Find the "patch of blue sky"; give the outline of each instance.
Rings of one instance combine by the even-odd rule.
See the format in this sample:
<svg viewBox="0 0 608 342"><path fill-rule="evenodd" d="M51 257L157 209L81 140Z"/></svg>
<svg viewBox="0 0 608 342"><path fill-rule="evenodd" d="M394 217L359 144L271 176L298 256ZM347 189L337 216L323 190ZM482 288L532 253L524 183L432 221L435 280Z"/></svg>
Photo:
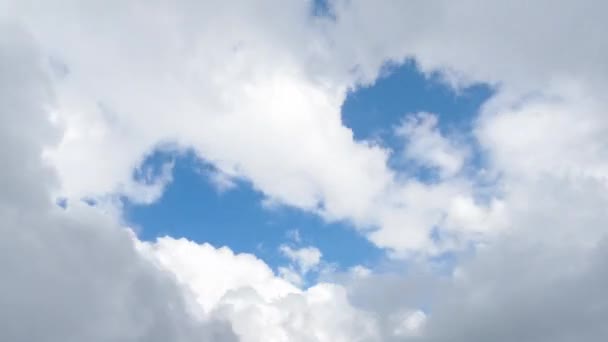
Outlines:
<svg viewBox="0 0 608 342"><path fill-rule="evenodd" d="M328 2L330 0L313 0L312 3L312 7L311 11L313 16L323 17L332 16L330 6Z"/></svg>
<svg viewBox="0 0 608 342"><path fill-rule="evenodd" d="M286 243L294 247L315 246L321 250L325 262L347 267L362 263L371 265L384 254L345 223L327 223L317 216L297 209L282 206L270 208L262 206L264 196L253 189L249 183L240 181L234 188L224 191L218 191L208 177L214 171L211 166L200 161L191 153L176 155L164 152L158 152L146 159L144 167L158 168L169 160L174 159L173 181L166 189L161 199L150 205L139 205L125 201L126 220L136 226L139 237L145 240L153 240L157 237L168 235L176 238L183 237L200 243L207 242L217 247L226 245L236 252L253 253L273 267L285 264L286 260L278 251L280 245ZM292 235L297 229L301 241L293 241Z"/></svg>
<svg viewBox="0 0 608 342"><path fill-rule="evenodd" d="M152 240L160 236L183 237L200 243L207 242L217 247L226 245L236 252L253 253L274 268L286 264L287 260L279 251L280 244L291 243L296 247L314 246L322 250L324 262L336 265L342 270L355 265L363 265L373 268L386 262L384 252L368 241L346 222L327 223L315 214L284 206L268 208L263 205L264 195L255 190L248 182L236 181L236 186L225 191L219 191L209 178L214 171L211 166L200 161L191 153L174 154L167 152L156 152L145 161L142 169L151 168L160 172L161 166L169 161L174 161L173 180L167 187L161 199L151 205L138 205L125 201L126 220L139 228L139 237L145 240ZM393 134L394 127L399 124L405 115L422 111L438 114L440 130L447 132L453 129L468 132L480 106L491 94L491 89L483 85L475 86L455 92L435 77L427 77L418 72L414 63L408 62L401 66L388 68L383 76L372 86L361 88L349 94L342 108L343 123L352 129L356 140L373 139L392 149L398 150L402 144ZM289 237L297 229L302 240L297 243ZM440 261L451 263L452 256L447 256Z"/></svg>
<svg viewBox="0 0 608 342"><path fill-rule="evenodd" d="M419 112L428 112L438 115L440 131L447 133L452 130L470 130L473 121L480 107L493 93L492 88L484 84L476 84L456 91L446 84L438 74L425 75L419 71L414 61L410 60L401 65L387 64L384 68L380 78L370 86L357 88L349 94L342 107L342 119L344 124L353 130L355 139L378 139L385 142L390 146L394 144L394 138L392 131L406 115Z"/></svg>
<svg viewBox="0 0 608 342"><path fill-rule="evenodd" d="M490 86L483 84L476 84L456 91L444 82L438 74L425 75L419 71L414 61L409 60L401 65L387 64L378 80L372 85L356 89L349 94L342 107L342 119L344 124L353 130L355 140L371 140L395 151L389 165L396 169L407 169L412 166L405 163L398 156L404 145L403 139L394 134L394 130L406 116L421 112L432 113L438 117L438 129L444 135L455 135L465 140L472 150L470 164L477 167L483 163L482 156L471 134L474 121L481 105L492 96L493 91ZM419 179L432 181L436 178L433 170L419 166L415 170Z"/></svg>

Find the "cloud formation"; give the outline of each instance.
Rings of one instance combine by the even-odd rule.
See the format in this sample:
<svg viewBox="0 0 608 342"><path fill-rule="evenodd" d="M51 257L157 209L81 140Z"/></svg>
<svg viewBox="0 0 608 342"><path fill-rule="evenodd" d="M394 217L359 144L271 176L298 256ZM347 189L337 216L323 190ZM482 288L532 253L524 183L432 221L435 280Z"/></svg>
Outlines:
<svg viewBox="0 0 608 342"><path fill-rule="evenodd" d="M0 108L0 157L7 165L2 171L1 181L3 190L0 194L0 230L3 236L0 242L0 264L4 275L0 287L0 339L8 341L198 341L203 340L236 341L229 324L201 317L195 319L188 308L185 296L169 273L162 272L139 255L131 242L127 230L123 229L115 217L77 202L69 205L67 210L61 209L51 201L51 190L57 182L53 170L43 164L41 158L43 145L59 137L48 120L49 112L53 105L52 91L40 57L29 36L21 30L12 26L2 26L0 34Z"/></svg>
<svg viewBox="0 0 608 342"><path fill-rule="evenodd" d="M347 220L364 232L370 232L370 239L380 246L399 251L427 251L434 242L429 238L432 226L439 224L455 194L472 197L471 183L464 178L435 186L428 186L413 178L403 180L387 165L391 151L368 141L355 141L350 129L341 124L340 109L348 90L374 79L389 56L370 62L340 58L349 48L350 38L337 36L349 23L347 9L333 21L328 17L311 17L310 3L304 1L278 2L267 0L255 6L245 1L230 3L181 1L171 5L110 2L81 6L69 1L50 4L43 2L36 5L14 3L10 11L39 42L54 71L54 86L57 97L56 121L66 129L59 144L47 148L46 156L59 173L61 196L75 198L122 194L135 201L150 202L159 196L169 177L161 177L143 182L133 177L133 170L155 149L191 149L227 176L215 179L245 179L266 196L268 202L297 207L320 215L327 220ZM414 201L403 193L417 192L426 197L446 197L440 201ZM280 17L264 9L282 8Z"/></svg>
<svg viewBox="0 0 608 342"><path fill-rule="evenodd" d="M603 292L608 284L606 247L608 119L605 93L607 66L605 4L600 1L427 2L331 0L328 16L312 16L310 1L162 2L153 3L110 1L82 3L68 0L55 2L0 2L0 158L5 165L0 172L1 268L7 271L0 285L0 339L10 341L408 341L598 341L608 335L604 322L608 308ZM329 220L347 220L392 256L406 258L411 271L388 275L362 269L303 289L288 282L255 256L172 237L142 243L125 228L113 196L122 195L144 203L156 200L171 177L169 164L159 177L134 177L134 171L149 154L156 149L190 149L218 169L217 182L229 187L236 178L248 180L273 203L305 209ZM406 140L405 157L439 171L439 180L429 182L389 167L391 151L370 141L357 141L341 121L340 108L348 91L375 81L386 62L398 63L410 58L426 73L438 73L456 89L476 81L495 85L495 96L481 108L471 133L483 155L483 165L467 165L467 149L440 133L432 113L406 118L398 133ZM473 247L471 255L457 255L458 267L447 275L434 272L426 257ZM283 248L304 273L319 263L320 251ZM67 198L66 210L52 204L58 194ZM83 204L85 196L101 199L95 207ZM459 172L469 166L476 172Z"/></svg>

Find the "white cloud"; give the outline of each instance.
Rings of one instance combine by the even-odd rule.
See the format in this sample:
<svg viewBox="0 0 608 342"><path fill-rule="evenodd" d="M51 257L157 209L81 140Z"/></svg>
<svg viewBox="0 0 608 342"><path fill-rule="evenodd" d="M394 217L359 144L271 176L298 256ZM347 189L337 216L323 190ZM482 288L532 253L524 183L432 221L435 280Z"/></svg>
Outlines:
<svg viewBox="0 0 608 342"><path fill-rule="evenodd" d="M595 341L605 337L606 231L608 197L606 193L606 99L604 93L606 67L604 3L598 1L472 2L337 1L333 2L335 21L308 17L308 2L184 2L143 6L135 2L45 3L2 2L2 15L20 23L42 47L41 55L32 49L25 34L2 26L0 38L0 156L2 160L0 204L2 269L8 270L0 285L0 338L9 341L157 341L233 340L231 329L244 341L387 341L410 338L420 341ZM53 206L50 196L58 188L70 197L123 193L145 202L157 197L169 174L142 184L133 179L133 171L150 151L168 141L193 150L227 174L249 180L271 200L313 211L330 220L349 219L374 242L401 256L416 251L435 253L477 241L479 234L495 233L471 260L459 265L457 276L419 280L409 275L398 279L367 272L345 285L321 283L302 291L279 277L258 258L170 237L153 242L133 242L116 217L70 200L67 212ZM388 151L370 143L353 141L352 132L340 123L340 106L348 89L360 82L372 82L386 59L399 60L412 56L427 71L440 70L457 82L481 80L499 84L495 98L485 106L474 131L497 183L480 195L475 181L456 176L429 186L414 179L397 179L387 165ZM407 131L435 153L425 154L416 149L409 155L456 175L461 160L448 158L450 145L427 117ZM54 60L54 80L46 82L38 58ZM435 242L428 235L434 227L447 233L449 241ZM39 161L44 147L58 178ZM66 130L63 136L44 120L49 116ZM296 256L296 261L311 268L316 258ZM423 320L420 306L433 304ZM427 290L433 292L432 300L420 302Z"/></svg>
<svg viewBox="0 0 608 342"><path fill-rule="evenodd" d="M406 144L404 150L404 154L407 159L418 163L423 166L437 169L440 176L444 178L452 176L458 173L464 165L468 152L462 147L444 137L437 126L438 120L435 115L427 113L418 113L411 116L407 116L403 121L396 129L396 134L406 140Z"/></svg>
<svg viewBox="0 0 608 342"><path fill-rule="evenodd" d="M103 213L100 207L91 207L76 201L68 203L66 210L52 204L49 185L55 175L43 166L41 160L42 144L52 136L53 129L45 120L48 97L44 87L45 79L29 46L22 46L24 38L19 32L11 32L11 37L1 36L0 65L12 65L11 69L3 69L0 84L1 121L13 124L0 126L0 156L14 168L3 169L0 179L6 187L0 196L0 228L2 232L0 265L7 273L0 285L0 339L9 341L184 341L311 341L373 341L375 334L373 319L349 305L344 289L336 285L319 284L304 292L275 276L268 266L252 255L236 255L228 249L166 237L153 242L142 242L121 225L114 212ZM12 134L14 128L19 128L20 134Z"/></svg>
<svg viewBox="0 0 608 342"><path fill-rule="evenodd" d="M225 192L235 188L237 185L235 181L227 174L220 171L210 171L206 173L206 174L209 179L211 183L219 193Z"/></svg>
<svg viewBox="0 0 608 342"><path fill-rule="evenodd" d="M230 175L230 180L246 179L267 196L266 202L290 205L316 213L328 220L347 220L363 231L379 230L369 236L380 246L400 251L425 250L434 243L429 237L432 229L446 213L447 198L422 209L423 215L406 208L421 206L401 199L402 193L424 186L413 181L400 182L387 164L390 151L368 142L354 140L351 130L341 124L340 109L347 92L363 78L373 78L381 63L344 59L350 40L340 36L334 44L329 44L349 23L309 17L309 2L267 0L255 6L248 2L180 2L142 6L135 3L109 2L80 6L71 1L49 4L43 1L35 6L15 2L10 11L37 39L47 57L64 66L54 79L54 89L57 95L56 120L67 130L59 144L49 148L46 154L60 176L62 195L73 198L121 193L143 202L156 198L166 179L147 185L138 184L131 173L153 149L168 143L191 150L217 168L219 175ZM450 174L458 167L459 161L450 159L442 152L433 158ZM462 179L442 187L453 189L459 196L468 196L472 190ZM219 177L219 185L229 185L224 177ZM281 8L281 15L275 15L275 8ZM346 20L350 12L338 15ZM432 194L435 188L421 190ZM356 64L367 77L359 74Z"/></svg>
<svg viewBox="0 0 608 342"><path fill-rule="evenodd" d="M286 281L298 287L302 287L304 284L304 280L302 275L296 270L292 267L287 266L280 266L277 270L280 277Z"/></svg>
<svg viewBox="0 0 608 342"><path fill-rule="evenodd" d="M270 300L291 293L300 292L297 288L286 282L276 278L272 270L263 262L252 255L244 254L235 255L228 247L217 249L208 244L200 245L185 239L177 240L169 237L159 238L155 243L136 241L139 250L163 267L170 270L176 274L178 281L192 289L196 295L198 302L206 313L210 312L228 292L242 288L249 287L256 291L263 300Z"/></svg>
<svg viewBox="0 0 608 342"><path fill-rule="evenodd" d="M318 248L310 246L308 247L293 248L285 244L279 246L279 252L291 262L285 266L278 267L279 274L282 278L299 287L304 286L306 277L311 271L319 271L319 267L321 260L322 254Z"/></svg>
<svg viewBox="0 0 608 342"><path fill-rule="evenodd" d="M234 330L242 341L376 341L378 334L375 318L371 315L352 306L346 296L346 290L341 286L333 284L317 284L306 290L301 290L289 283L300 280L300 274L290 269L285 269L288 274L279 274L283 277L296 277L289 282L275 275L266 264L251 254L235 254L225 247L217 249L207 244L199 244L183 239L177 240L166 237L153 243L137 242L144 254L158 263L161 267L174 274L180 283L193 293L204 312L218 318L230 321ZM293 252L294 261L301 262L310 267L309 250L301 249Z"/></svg>
<svg viewBox="0 0 608 342"><path fill-rule="evenodd" d="M77 202L70 203L65 211L51 201L51 193L56 181L54 172L43 164L41 158L43 144L52 142L57 133L47 119L53 98L43 64L29 36L15 26L0 24L0 142L0 158L9 165L0 171L0 181L3 190L0 195L0 267L5 272L0 285L0 340L7 341L184 341L198 341L202 339L221 341L236 341L228 324L205 317L195 318L188 308L188 299L172 279L169 273L161 271L139 256L133 247L127 231L121 228L117 217Z"/></svg>
<svg viewBox="0 0 608 342"><path fill-rule="evenodd" d="M349 269L349 272L353 277L358 278L363 278L369 276L372 272L370 269L364 266L360 265L355 265Z"/></svg>
<svg viewBox="0 0 608 342"><path fill-rule="evenodd" d="M360 0L332 0L336 22L328 31L339 55L334 62L350 65L359 65L358 72L361 77L373 81L380 65L388 59L399 61L406 57L414 57L421 68L428 71L439 70L457 82L475 80L500 85L500 91L531 92L536 93L552 86L555 82L574 81L594 86L605 84L604 75L608 72L604 57L608 54L601 32L605 30L604 12L607 4L596 0L585 0L576 2L543 0L530 3L522 0L485 2L481 4L473 0L455 2L447 0L428 2L405 2L394 0L371 2Z"/></svg>
<svg viewBox="0 0 608 342"><path fill-rule="evenodd" d="M73 198L121 193L144 202L154 200L168 178L144 186L133 179L132 172L152 150L168 142L192 150L218 168L219 175L230 175L231 180L245 179L267 196L265 203L287 204L319 214L327 220L349 220L373 242L402 256L414 252L437 253L461 243L437 244L432 238L433 229L447 224L460 241L477 240L480 234L492 233L499 201L478 201L475 180L455 177L434 186L399 177L386 165L390 151L368 142L354 140L352 132L341 123L340 108L348 89L375 79L383 63L413 57L426 72L437 70L459 82L479 80L501 85L494 101L488 105L487 112L498 112L515 104L527 107L521 94L544 92L561 98L572 83L581 86L583 94L602 84L603 56L600 12L594 2L536 2L524 11L508 3L484 4L482 11L474 1L455 4L445 0L430 4L390 2L334 1L331 5L334 19L309 17L309 2L267 0L255 6L248 2L180 2L144 6L110 2L80 6L71 1L33 6L14 2L6 11L32 33L54 64L63 66L53 81L57 99L56 120L67 129L59 144L47 151L48 160L58 169L63 194ZM461 168L467 154L439 133L430 118L409 126L412 142L406 151L414 160L438 167L444 177L452 176ZM557 37L571 37L572 45L565 54ZM586 18L586 4L593 4L596 9ZM281 7L281 15L273 15L276 7ZM586 22L581 28L570 23ZM576 163L587 161L579 156ZM516 24L492 25L501 22Z"/></svg>
<svg viewBox="0 0 608 342"><path fill-rule="evenodd" d="M605 118L606 107L605 96L592 96L569 92L562 92L559 99L534 99L522 106L505 108L497 111L489 111L483 116L478 129L478 134L485 147L491 150L491 156L496 168L506 172L512 177L530 178L541 177L546 174L568 177L591 177L602 180L608 175L607 152L608 141L605 137L608 130L608 122Z"/></svg>
<svg viewBox="0 0 608 342"><path fill-rule="evenodd" d="M306 273L318 266L321 260L322 254L318 248L310 246L309 247L293 248L287 245L280 245L280 252L285 256L291 261L296 264L301 273Z"/></svg>

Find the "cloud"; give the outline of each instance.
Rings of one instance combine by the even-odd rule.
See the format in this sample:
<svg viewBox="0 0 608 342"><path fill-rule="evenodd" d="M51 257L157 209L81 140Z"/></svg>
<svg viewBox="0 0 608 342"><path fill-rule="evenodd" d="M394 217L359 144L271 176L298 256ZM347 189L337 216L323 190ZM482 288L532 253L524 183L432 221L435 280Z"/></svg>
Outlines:
<svg viewBox="0 0 608 342"><path fill-rule="evenodd" d="M442 178L453 176L461 170L465 163L467 157L468 151L442 135L437 126L438 120L435 115L427 113L418 113L412 116L407 116L395 130L396 135L406 140L404 152L406 158L419 164L424 167L436 169Z"/></svg>
<svg viewBox="0 0 608 342"><path fill-rule="evenodd" d="M416 336L420 334L427 317L422 311L418 310L414 311L408 311L400 312L391 317L394 322L395 328L392 332L394 336L406 338L412 336Z"/></svg>
<svg viewBox="0 0 608 342"><path fill-rule="evenodd" d="M161 267L169 270L177 276L178 281L190 288L197 297L197 301L205 313L211 312L228 292L242 288L250 288L265 300L271 300L292 293L299 293L298 289L287 282L275 277L274 273L264 262L249 254L235 254L227 247L217 249L209 244L200 245L185 239L174 239L170 237L163 237L152 243L135 240L141 252Z"/></svg>
<svg viewBox="0 0 608 342"><path fill-rule="evenodd" d="M226 300L224 305L219 311L220 316L232 317L233 328L240 334L242 341L345 341L375 341L379 340L377 329L372 315L356 309L349 304L346 292L342 287L330 284L317 284L301 295L291 295L270 303L259 300L254 293L246 291L235 292Z"/></svg>
<svg viewBox="0 0 608 342"><path fill-rule="evenodd" d="M552 86L557 82L579 82L594 86L605 84L606 64L603 58L608 54L601 34L606 26L603 15L606 4L593 0L575 2L542 0L531 4L521 0L509 1L487 2L481 5L476 1L468 0L457 3L447 0L428 2L404 2L392 0L381 1L373 4L362 0L337 0L330 2L334 16L333 30L328 31L339 55L334 62L357 66L358 75L365 80L374 81L379 67L387 60L400 61L408 57L415 58L419 66L428 72L439 71L449 80L457 83L476 81L499 85L501 91L512 91L520 94L528 92L537 93Z"/></svg>
<svg viewBox="0 0 608 342"><path fill-rule="evenodd" d="M481 252L461 267L450 285L439 290L434 300L436 304L424 328L423 341L483 341L487 340L500 341L570 341L575 339L598 340L608 333L604 325L598 322L608 313L605 301L600 299L602 290L608 283L605 249L606 237L590 246L582 246L576 238L569 242L562 237L563 230L572 230L568 234L574 234L590 222L580 221L577 225L566 228L562 225L547 225L542 235L531 236L525 232L504 240ZM551 236L553 229L559 231L554 234L560 238Z"/></svg>
<svg viewBox="0 0 608 342"><path fill-rule="evenodd" d="M337 284L321 283L304 290L299 289L277 275L262 261L250 254L235 254L226 247L216 248L207 244L199 244L183 239L176 240L166 236L154 242L138 242L143 254L174 275L181 284L193 293L204 312L217 318L229 321L241 341L376 341L378 333L374 316L351 305L347 297L345 288ZM317 252L305 248L291 251L294 261L304 263L303 267L311 267L311 263L318 262ZM314 260L309 257L310 252L315 255ZM294 271L296 277L300 278L300 273Z"/></svg>
<svg viewBox="0 0 608 342"><path fill-rule="evenodd" d="M604 4L598 1L464 2L331 1L331 17L311 18L307 2L181 2L164 5L115 2L79 4L69 1L50 4L1 3L3 17L9 16L33 36L4 25L0 30L0 157L6 166L0 171L1 267L8 272L0 284L0 338L9 341L196 341L200 340L287 341L542 341L601 340L606 334L606 226L607 218L605 86L606 66ZM315 284L304 291L284 281L257 257L167 236L155 242L140 242L121 226L118 208L79 205L80 197L122 194L148 202L156 198L169 177L134 179L133 172L149 152L167 142L191 149L233 179L247 179L270 200L315 212L328 220L350 220L367 238L397 256L408 258L408 266L427 263L415 253L444 257L443 251L472 248L470 258L453 256L459 263L453 274L381 274L359 270L342 282ZM427 72L438 72L457 87L478 80L496 85L496 96L483 107L473 132L488 163L473 178L457 175L464 158L425 116L410 124L403 134L414 143L407 153L416 160L444 170L444 179L431 185L411 177L401 178L386 164L391 151L365 141L354 141L352 132L341 124L340 107L348 90L375 80L384 63L412 58ZM302 255L290 247L289 253L303 270L318 262L315 252ZM67 210L53 205L53 196L59 193L69 196Z"/></svg>
<svg viewBox="0 0 608 342"><path fill-rule="evenodd" d="M293 248L287 245L281 245L280 248L281 253L285 256L291 261L294 262L302 273L306 273L317 266L321 260L322 254L318 248L310 246L309 247Z"/></svg>
<svg viewBox="0 0 608 342"><path fill-rule="evenodd" d="M301 288L305 283L305 278L311 271L318 271L319 265L321 263L322 253L318 248L312 246L295 248L285 244L282 244L279 248L279 252L290 261L289 265L279 267L278 271L282 278ZM294 231L298 234L293 236L299 238L299 234L297 230ZM299 241L293 241L297 243Z"/></svg>
<svg viewBox="0 0 608 342"><path fill-rule="evenodd" d="M43 53L63 71L54 73L53 86L57 96L55 118L66 130L59 143L47 149L45 154L59 174L61 196L76 198L121 194L146 203L157 198L168 177L149 184L133 179L132 172L150 152L166 143L194 151L201 158L212 163L220 175L230 175L230 182L220 176L219 185L246 180L266 196L265 202L289 205L315 213L330 221L348 220L374 243L395 255L432 254L465 247L468 241L484 240L483 234L493 234L502 214L499 190L478 189L476 176L462 175L431 185L416 179L416 174L400 175L387 164L391 151L368 141L355 141L351 130L341 124L340 109L349 89L373 82L386 62L400 62L412 57L423 71L441 75L458 87L479 80L496 86L497 95L486 107L486 112L497 112L516 105L527 108L527 95L562 97L578 86L581 93L593 93L602 85L603 56L600 12L593 1L572 3L539 1L522 11L510 3L483 4L483 10L469 0L457 6L447 0L428 4L385 1L372 5L364 1L332 1L329 5L332 16L312 17L310 3L302 1L280 2L267 0L256 6L246 2L180 2L142 6L135 3L109 2L79 6L70 1L32 6L14 3L6 10L41 43ZM457 174L466 161L466 148L457 147L437 132L428 118L400 131L410 143L406 151L412 159L438 169L444 178ZM438 228L449 232L449 237L439 244L433 235ZM569 37L573 45L563 54L562 41L554 37ZM280 6L281 16L271 15ZM558 33L546 27L559 27Z"/></svg>
<svg viewBox="0 0 608 342"><path fill-rule="evenodd" d="M255 6L246 1L229 3L180 1L170 4L139 5L135 3L109 2L79 6L70 1L49 4L42 2L35 7L15 3L8 11L27 28L42 46L43 53L64 71L55 73L53 84L56 95L56 121L66 129L59 143L48 148L44 156L58 171L61 196L72 198L92 197L121 194L143 202L155 199L168 177L148 184L133 178L132 171L154 150L167 143L182 149L190 149L217 169L219 175L230 175L230 181L246 180L265 195L268 202L292 206L315 213L330 221L347 220L380 246L403 253L415 251L426 253L433 246L432 229L448 211L450 199L413 203L402 194L415 188L430 195L439 191L444 196L472 196L472 188L464 178L431 189L413 179L403 180L388 166L389 150L368 141L355 141L351 130L341 124L340 109L348 91L368 79L373 79L389 54L377 63L343 58L350 48L350 39L338 35L349 25L347 9L336 9L338 21L311 16L310 2L266 0ZM459 166L458 158L448 162L444 154L442 165L450 173ZM281 8L281 16L273 15L276 8ZM219 185L228 185L220 176Z"/></svg>
<svg viewBox="0 0 608 342"><path fill-rule="evenodd" d="M0 119L13 124L0 127L0 158L10 162L11 168L3 169L1 179L8 187L0 196L0 225L4 238L0 241L1 265L6 274L0 285L1 339L13 341L228 341L356 341L373 340L374 328L372 320L349 304L344 290L337 285L320 284L304 292L277 277L267 265L252 255L236 255L227 248L217 249L205 244L200 245L183 239L162 238L155 242L142 242L122 226L112 207L104 207L104 202L94 207L72 200L64 209L52 203L51 188L55 175L41 160L43 145L49 143L55 129L46 119L53 100L45 85L47 81L41 62L21 31L2 30L0 65L12 67L2 69L0 101L2 108ZM20 127L20 134L12 133Z"/></svg>
<svg viewBox="0 0 608 342"><path fill-rule="evenodd" d="M188 301L169 273L161 271L145 260L137 253L126 230L122 229L117 218L113 215L77 202L70 203L66 210L56 206L51 199L52 188L56 186L55 173L41 161L43 145L51 142L59 136L48 119L53 103L52 91L43 63L29 36L15 26L2 24L0 31L0 139L0 157L9 167L2 168L0 175L3 190L0 194L0 266L5 272L0 287L0 339L8 341L198 341L202 340L231 341L237 340L227 323L202 317L195 319L188 308Z"/></svg>

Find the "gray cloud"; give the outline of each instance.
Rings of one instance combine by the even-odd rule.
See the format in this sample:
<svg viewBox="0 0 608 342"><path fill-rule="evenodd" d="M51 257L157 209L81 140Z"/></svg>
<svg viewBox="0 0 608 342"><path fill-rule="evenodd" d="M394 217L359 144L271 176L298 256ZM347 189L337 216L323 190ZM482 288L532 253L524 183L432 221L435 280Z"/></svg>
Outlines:
<svg viewBox="0 0 608 342"><path fill-rule="evenodd" d="M51 191L56 180L52 171L44 166L41 159L43 145L51 143L56 133L48 118L54 100L44 65L28 36L12 26L0 26L0 160L4 161L0 174L0 234L0 267L2 274L0 285L0 340L17 342L46 341L52 342L83 341L230 341L237 340L226 323L195 319L189 311L186 299L174 280L138 255L128 234L111 215L102 213L84 205L71 205L64 211L51 203Z"/></svg>
<svg viewBox="0 0 608 342"><path fill-rule="evenodd" d="M581 255L580 251L569 250L565 256L550 250L539 251L539 245L523 243L519 240L500 247L490 253L481 253L471 267L467 280L457 281L453 288L444 289L436 300L438 304L433 310L432 317L427 323L425 341L522 341L526 342L559 341L599 341L608 336L608 329L604 323L608 313L608 304L605 299L605 290L608 285L608 268L605 241L592 250Z"/></svg>
<svg viewBox="0 0 608 342"><path fill-rule="evenodd" d="M375 312L383 329L383 340L430 342L451 341L455 342L512 341L533 342L602 341L608 334L608 328L605 323L608 313L608 304L605 293L608 286L608 235L606 231L608 197L601 182L590 178L584 179L553 177L546 175L546 179L511 191L512 200L519 202L510 213L512 228L488 245L479 247L472 255L461 255L453 275L440 276L424 270L426 266L412 263L407 274L372 275L361 279L341 280L349 290L351 303L363 309ZM394 324L390 319L397 311L424 308L427 317L419 336L397 337L392 335Z"/></svg>

